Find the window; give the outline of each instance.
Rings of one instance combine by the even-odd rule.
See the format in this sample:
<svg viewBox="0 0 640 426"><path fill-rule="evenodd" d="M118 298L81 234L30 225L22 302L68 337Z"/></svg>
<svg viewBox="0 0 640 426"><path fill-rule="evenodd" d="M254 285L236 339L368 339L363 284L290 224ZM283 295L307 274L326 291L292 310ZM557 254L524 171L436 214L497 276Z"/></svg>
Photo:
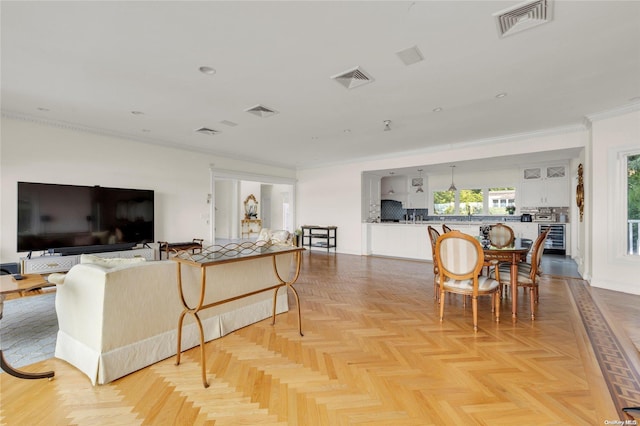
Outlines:
<svg viewBox="0 0 640 426"><path fill-rule="evenodd" d="M499 215L503 216L509 213L510 208L515 210L516 187L497 187L494 188L461 189L457 191L434 191L433 196L434 203L433 210L433 215L466 215L470 214L475 215Z"/></svg>
<svg viewBox="0 0 640 426"><path fill-rule="evenodd" d="M484 209L484 202L483 193L482 189L462 189L458 192L460 193L458 209L459 214L482 214Z"/></svg>
<svg viewBox="0 0 640 426"><path fill-rule="evenodd" d="M516 191L514 187L505 187L503 188L489 188L488 193L488 213L492 215L504 215L509 213L507 207L515 207L515 197Z"/></svg>
<svg viewBox="0 0 640 426"><path fill-rule="evenodd" d="M456 193L453 191L435 191L433 194L434 206L433 210L435 215L450 215L455 213L455 197Z"/></svg>
<svg viewBox="0 0 640 426"><path fill-rule="evenodd" d="M640 255L640 241L639 237L640 229L640 153L626 156L626 175L627 197L627 231L628 235L627 242L627 253L631 255Z"/></svg>

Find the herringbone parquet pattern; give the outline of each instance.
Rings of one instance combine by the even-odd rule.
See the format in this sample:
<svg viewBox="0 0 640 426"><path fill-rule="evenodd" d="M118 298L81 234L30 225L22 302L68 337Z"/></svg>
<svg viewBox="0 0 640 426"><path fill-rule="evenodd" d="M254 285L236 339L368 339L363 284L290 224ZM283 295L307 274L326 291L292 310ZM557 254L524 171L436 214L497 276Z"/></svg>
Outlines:
<svg viewBox="0 0 640 426"><path fill-rule="evenodd" d="M556 277L543 277L536 322L528 318L528 299L519 293L520 320L513 323L509 314L510 304L502 305L503 320L497 325L490 311L489 298L479 301L479 333L473 332L470 304L465 307L461 297L447 296L444 322L440 324L433 292L431 264L393 259L328 254L315 252L303 256L303 272L296 286L301 297L304 337L298 336L295 312L279 315L274 327L268 319L206 344L210 388L202 387L198 350L187 351L178 367L171 358L104 386L92 387L88 379L66 363L54 359L37 364L24 370L56 369L54 381L24 381L0 374L2 404L0 423L10 425L36 424L77 425L172 425L256 425L260 424L301 425L592 425L624 418L614 405L566 280Z"/></svg>

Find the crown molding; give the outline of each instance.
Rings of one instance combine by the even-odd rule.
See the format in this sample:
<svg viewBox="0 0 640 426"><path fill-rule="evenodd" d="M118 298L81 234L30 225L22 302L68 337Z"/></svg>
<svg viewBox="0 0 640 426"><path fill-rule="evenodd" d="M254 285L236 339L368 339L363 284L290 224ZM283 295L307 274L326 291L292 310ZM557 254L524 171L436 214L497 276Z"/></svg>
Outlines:
<svg viewBox="0 0 640 426"><path fill-rule="evenodd" d="M601 120L615 117L633 112L640 111L640 101L623 106L615 108L592 114L587 115L586 118L591 122L597 121Z"/></svg>

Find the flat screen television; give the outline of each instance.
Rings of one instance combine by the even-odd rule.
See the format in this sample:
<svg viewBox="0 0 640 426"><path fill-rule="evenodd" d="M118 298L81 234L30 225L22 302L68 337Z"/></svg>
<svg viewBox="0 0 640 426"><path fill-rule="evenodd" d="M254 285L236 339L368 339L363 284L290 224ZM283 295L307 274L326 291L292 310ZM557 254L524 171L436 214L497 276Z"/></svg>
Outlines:
<svg viewBox="0 0 640 426"><path fill-rule="evenodd" d="M18 182L17 252L46 251L64 254L75 254L128 249L154 240L154 190L116 188L23 182Z"/></svg>

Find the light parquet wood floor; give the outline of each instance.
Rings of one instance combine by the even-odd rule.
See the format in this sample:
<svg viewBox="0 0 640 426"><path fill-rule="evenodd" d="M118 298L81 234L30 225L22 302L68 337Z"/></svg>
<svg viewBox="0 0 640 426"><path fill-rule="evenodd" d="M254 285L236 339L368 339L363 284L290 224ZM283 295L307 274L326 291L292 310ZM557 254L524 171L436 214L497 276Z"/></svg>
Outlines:
<svg viewBox="0 0 640 426"><path fill-rule="evenodd" d="M547 276L543 277L537 316L533 323L528 317L528 301L523 294L518 295L521 318L513 323L508 302L501 307L502 321L495 324L487 299L479 302L479 333L473 333L470 303L465 308L459 295L445 298L445 321L440 324L433 294L432 264L402 260L308 252L303 255L303 271L296 285L301 298L304 337L298 336L295 310L278 316L275 327L268 319L206 344L210 388L202 388L198 350L187 350L179 367L172 357L107 385L93 387L85 376L64 362L53 358L23 369L29 371L56 370L55 380L26 381L0 374L0 423L8 425L134 425L139 424L178 425L473 425L601 425L606 421L625 419L598 364L598 354L577 308L589 300L573 294L570 286L583 286L582 291L590 292L582 281ZM613 327L632 371L626 380L630 402L640 394L637 378L638 352L626 337L623 324ZM604 315L609 315L608 307L620 302L615 296L605 292L597 299Z"/></svg>

